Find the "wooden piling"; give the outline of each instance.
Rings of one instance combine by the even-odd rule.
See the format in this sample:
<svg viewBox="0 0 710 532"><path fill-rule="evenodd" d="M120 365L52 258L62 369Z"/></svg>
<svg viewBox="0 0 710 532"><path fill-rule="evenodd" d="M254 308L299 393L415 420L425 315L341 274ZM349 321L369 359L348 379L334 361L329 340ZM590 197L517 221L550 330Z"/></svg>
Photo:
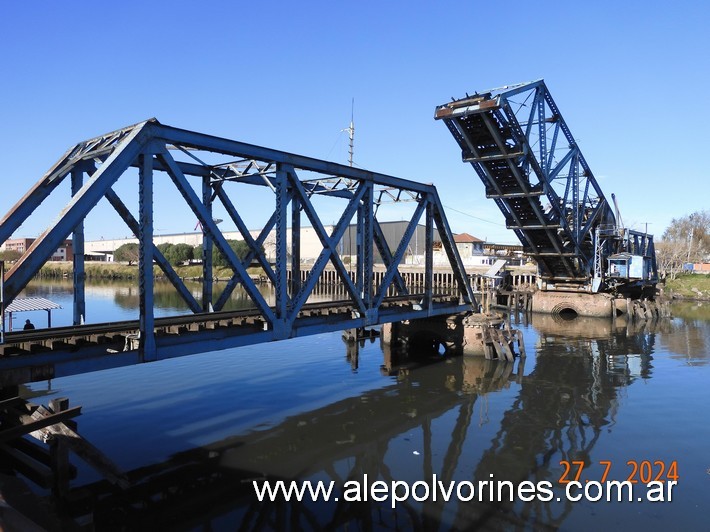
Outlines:
<svg viewBox="0 0 710 532"><path fill-rule="evenodd" d="M53 494L58 497L63 498L69 493L71 476L71 465L69 459L69 448L64 438L51 438L49 448L50 456L50 467L54 474L52 489ZM51 412L55 414L69 410L69 398L57 398L50 400L48 405Z"/></svg>

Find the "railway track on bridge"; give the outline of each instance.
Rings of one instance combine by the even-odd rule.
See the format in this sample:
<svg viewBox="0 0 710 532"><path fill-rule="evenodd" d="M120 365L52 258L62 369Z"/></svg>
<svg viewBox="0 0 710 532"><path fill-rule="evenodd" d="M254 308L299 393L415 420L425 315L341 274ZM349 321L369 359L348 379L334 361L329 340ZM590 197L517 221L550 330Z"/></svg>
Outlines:
<svg viewBox="0 0 710 532"><path fill-rule="evenodd" d="M24 343L39 343L48 341L126 333L139 330L139 320L126 320L122 321L100 323L11 332L6 333L6 343L0 347L0 355L3 348ZM172 333L174 329L187 327L191 330L212 326L238 326L265 323L257 309L245 309L164 317L155 319L155 333ZM356 306L349 300L332 301L308 304L299 312L299 317L348 313L357 311ZM416 305L423 297L423 293L406 296L393 296L383 303L384 307ZM434 297L440 301L450 301L453 296L443 295Z"/></svg>
<svg viewBox="0 0 710 532"><path fill-rule="evenodd" d="M140 320L133 320L11 332L6 335L4 344L0 345L0 385L35 381L133 364L283 339L269 324L258 309L243 309L156 318L153 328L159 355L153 359L142 358L139 350ZM351 300L342 300L307 304L303 306L291 326L289 338L345 329L364 327L368 322ZM389 297L381 303L378 323L421 317L422 294ZM432 298L432 306L450 308L458 302L458 296L439 295Z"/></svg>

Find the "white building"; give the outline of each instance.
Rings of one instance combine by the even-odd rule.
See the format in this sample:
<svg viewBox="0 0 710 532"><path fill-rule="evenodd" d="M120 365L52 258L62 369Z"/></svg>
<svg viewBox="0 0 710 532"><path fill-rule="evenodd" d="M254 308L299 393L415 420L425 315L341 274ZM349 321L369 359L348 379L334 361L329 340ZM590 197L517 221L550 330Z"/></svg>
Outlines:
<svg viewBox="0 0 710 532"><path fill-rule="evenodd" d="M499 257L488 243L467 233L454 235L454 241L465 266L491 266ZM300 238L300 255L302 263L313 263L322 252L323 246L314 228L310 227L301 227ZM426 245L426 232L424 226L420 225L415 228L405 253L404 263L411 265L423 265ZM89 241L85 242L85 252L98 258L103 255L107 260L111 260L114 250L127 243L138 243L138 238L124 238L107 240ZM406 220L379 223L392 254L397 249L409 224ZM354 262L357 256L357 225L351 225L345 232L337 247L339 255ZM194 247L202 244L203 232L156 235L153 240L156 245L165 243L180 244L187 244ZM448 258L442 248L438 231L434 230L434 264L440 266L449 266ZM272 230L265 239L263 245L266 257L270 261L275 260L276 250L276 232ZM226 240L243 240L241 233L237 231L222 232ZM383 262L375 245L375 263ZM332 234L335 226L329 225L324 227L327 234ZM251 230L250 234L255 240L262 230ZM290 254L291 234L287 231L287 244Z"/></svg>

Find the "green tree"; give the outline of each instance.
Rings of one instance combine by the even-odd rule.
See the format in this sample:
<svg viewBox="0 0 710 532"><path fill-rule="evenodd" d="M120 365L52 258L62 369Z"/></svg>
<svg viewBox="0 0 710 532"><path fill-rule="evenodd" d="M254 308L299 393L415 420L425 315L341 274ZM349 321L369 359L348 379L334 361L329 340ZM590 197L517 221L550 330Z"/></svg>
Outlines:
<svg viewBox="0 0 710 532"><path fill-rule="evenodd" d="M246 241L239 240L227 240L227 242L240 260L243 260L249 252L249 247ZM227 260L218 249L216 245L213 245L212 252L213 267L228 267L229 265ZM202 245L197 245L192 249L193 253L193 258L202 260L203 252ZM262 245L261 249L261 253L264 254L264 249Z"/></svg>
<svg viewBox="0 0 710 532"><path fill-rule="evenodd" d="M182 243L175 244L169 243L162 243L157 246L157 248L164 256L169 263L174 266L184 263L193 259L195 255L195 248L201 255L201 247L194 248L188 244Z"/></svg>
<svg viewBox="0 0 710 532"><path fill-rule="evenodd" d="M2 250L0 253L0 260L9 262L13 262L19 259L23 255L19 251L13 250Z"/></svg>
<svg viewBox="0 0 710 532"><path fill-rule="evenodd" d="M226 240L230 247L235 253L240 260L243 260L249 252L249 245L244 241ZM213 267L227 267L229 264L226 258L218 249L215 245L212 253Z"/></svg>
<svg viewBox="0 0 710 532"><path fill-rule="evenodd" d="M661 241L656 244L657 258L659 270L669 275L673 278L682 268L683 263L687 262L694 263L707 261L710 257L710 211L700 211L673 220L663 234Z"/></svg>
<svg viewBox="0 0 710 532"><path fill-rule="evenodd" d="M173 246L171 250L171 258L167 259L172 263L170 264L176 265L192 260L194 257L193 247L184 243L180 243Z"/></svg>
<svg viewBox="0 0 710 532"><path fill-rule="evenodd" d="M117 262L126 262L130 265L133 263L138 261L139 257L139 247L137 243L128 243L120 246L114 252L114 260Z"/></svg>
<svg viewBox="0 0 710 532"><path fill-rule="evenodd" d="M174 244L170 243L163 243L156 245L157 249L161 252L168 262L173 263L171 259L172 251L173 253Z"/></svg>
<svg viewBox="0 0 710 532"><path fill-rule="evenodd" d="M199 244L193 247L193 258L198 259L201 261L203 260L203 251L202 246L203 245Z"/></svg>

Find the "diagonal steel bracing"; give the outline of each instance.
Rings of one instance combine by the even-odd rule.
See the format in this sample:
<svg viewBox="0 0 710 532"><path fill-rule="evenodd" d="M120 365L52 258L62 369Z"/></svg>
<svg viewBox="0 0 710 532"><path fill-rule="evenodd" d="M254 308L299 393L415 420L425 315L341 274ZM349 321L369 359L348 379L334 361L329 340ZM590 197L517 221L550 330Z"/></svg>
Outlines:
<svg viewBox="0 0 710 532"><path fill-rule="evenodd" d="M0 239L4 241L32 215L41 202L71 175L71 200L58 216L5 277L4 305L13 301L65 239L72 235L78 250L83 244L85 219L104 197L139 241L140 305L138 360L145 361L195 352L196 347L182 346L174 339L154 334L153 264L157 264L193 313L205 317L223 309L238 287L248 295L261 325L254 327L254 318L241 334L222 334L213 342L208 331L199 336L206 350L286 338L299 335L465 311L476 304L435 187L347 166L166 126L153 119L78 144L68 151L0 222ZM201 302L193 295L154 242L156 187L171 182L203 229L203 274ZM425 286L420 294L407 287L400 271L412 234L423 217L426 228ZM344 288L347 300L339 302L339 313L313 315L305 309L322 275L330 266ZM254 185L272 194L271 215L256 233L250 232L237 188ZM455 298L435 296L432 280L435 228L456 278ZM410 201L413 212L400 242L387 242L378 217L386 216L386 204ZM247 251L239 257L213 219L213 208L223 208L245 242ZM313 265L301 263L301 234L305 221L316 234L323 248ZM80 326L85 316L83 260L75 260L75 324ZM213 246L224 256L232 273L226 284L213 284L211 262ZM321 201L338 202L342 209L334 226L325 226L319 213ZM270 301L248 273L251 266L257 266L274 289ZM343 248L344 235L355 226L357 249L347 268ZM137 199L117 194L119 184L132 179L139 185ZM276 258L273 264L267 257L264 244L273 236ZM375 277L374 264L377 253L386 270L381 277ZM127 206L138 204L137 213Z"/></svg>
<svg viewBox="0 0 710 532"><path fill-rule="evenodd" d="M86 216L131 163L138 157L148 139L145 131L146 122L137 127L121 141L104 163L96 170L63 210L57 220L41 235L33 243L27 251L14 265L6 275L5 286L5 297L8 302L12 301L36 274L44 263ZM11 211L0 226L0 235L5 235L12 228L17 228L36 208L44 198L32 197L29 201L30 205ZM66 169L68 174L72 167ZM56 179L63 179L64 175Z"/></svg>
<svg viewBox="0 0 710 532"><path fill-rule="evenodd" d="M152 255L153 253L153 259L176 289L181 297L188 305L191 311L196 313L201 311L201 307L192 294L185 286L171 264L167 260L157 247L153 244ZM133 216L125 205L113 190L106 191L105 197L138 239L140 232L140 224Z"/></svg>
<svg viewBox="0 0 710 532"><path fill-rule="evenodd" d="M176 164L169 152L164 146L157 156L166 165L168 173L199 221L209 238L226 258L246 291L267 320L272 323L275 319L272 311L247 272L244 266L217 227L207 206L202 203L188 182L186 177Z"/></svg>

